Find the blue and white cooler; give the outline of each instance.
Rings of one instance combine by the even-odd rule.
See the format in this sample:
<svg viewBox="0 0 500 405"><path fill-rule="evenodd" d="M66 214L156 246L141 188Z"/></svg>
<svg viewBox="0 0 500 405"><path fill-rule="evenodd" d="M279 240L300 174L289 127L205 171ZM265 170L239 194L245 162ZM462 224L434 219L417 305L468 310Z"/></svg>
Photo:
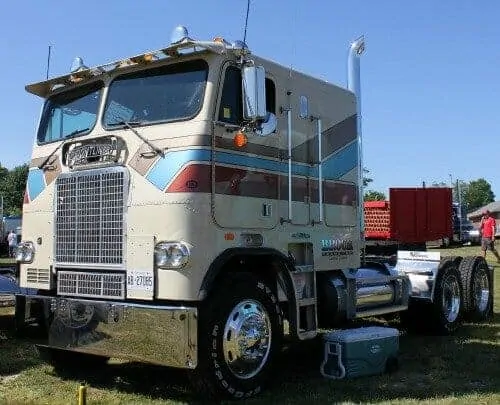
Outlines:
<svg viewBox="0 0 500 405"><path fill-rule="evenodd" d="M335 331L325 334L324 339L324 358L320 368L321 374L327 378L334 379L353 378L363 376L381 374L387 371L392 371L398 367L399 336L399 330L394 328L371 326L358 328Z"/></svg>

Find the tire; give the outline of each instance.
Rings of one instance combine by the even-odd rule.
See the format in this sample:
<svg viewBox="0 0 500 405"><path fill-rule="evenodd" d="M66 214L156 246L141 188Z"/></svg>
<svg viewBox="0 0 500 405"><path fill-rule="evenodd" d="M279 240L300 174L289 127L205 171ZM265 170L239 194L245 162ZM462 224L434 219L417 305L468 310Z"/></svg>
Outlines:
<svg viewBox="0 0 500 405"><path fill-rule="evenodd" d="M269 287L250 273L228 274L225 281L211 294L205 307L200 310L199 347L199 360L198 367L191 376L192 382L201 393L214 399L233 398L247 398L255 396L262 391L272 378L272 372L276 358L280 351L283 338L283 317L279 303L275 295ZM245 335L244 329L251 326L254 336ZM241 360L245 354L241 352L241 341L245 346L247 359ZM254 344L254 349L247 347L250 343ZM256 322L257 326L248 324L251 321Z"/></svg>
<svg viewBox="0 0 500 405"><path fill-rule="evenodd" d="M17 338L22 338L32 336L34 332L38 337L46 336L48 332L48 328L44 314L43 303L39 301L35 302L32 302L30 310L31 314L31 318L35 320L36 328L32 323L26 324L26 296L20 295L16 295L15 304L14 327L14 333Z"/></svg>
<svg viewBox="0 0 500 405"><path fill-rule="evenodd" d="M401 327L410 333L419 334L429 334L433 335L438 334L450 334L457 330L461 323L460 309L458 318L450 322L444 314L442 305L443 281L447 274L452 274L456 281L458 281L460 294L459 297L460 303L458 308L462 308L463 296L461 286L460 275L458 268L461 258L458 256L446 256L441 259L435 283L434 298L432 302L425 299L410 299L408 310L399 314Z"/></svg>
<svg viewBox="0 0 500 405"><path fill-rule="evenodd" d="M447 259L442 263L435 282L434 297L429 315L431 319L430 320L431 331L438 334L452 334L461 326L462 320L463 296L461 278L457 262L452 259Z"/></svg>
<svg viewBox="0 0 500 405"><path fill-rule="evenodd" d="M492 304L492 285L489 268L485 259L479 256L473 256L471 257L465 257L462 261L459 268L461 275L462 286L464 298L464 304L463 308L464 318L467 320L479 322L488 319L490 315Z"/></svg>
<svg viewBox="0 0 500 405"><path fill-rule="evenodd" d="M24 338L26 329L25 318L25 308L26 300L24 296L20 296L16 295L15 298L15 302L14 325L14 335L18 338Z"/></svg>

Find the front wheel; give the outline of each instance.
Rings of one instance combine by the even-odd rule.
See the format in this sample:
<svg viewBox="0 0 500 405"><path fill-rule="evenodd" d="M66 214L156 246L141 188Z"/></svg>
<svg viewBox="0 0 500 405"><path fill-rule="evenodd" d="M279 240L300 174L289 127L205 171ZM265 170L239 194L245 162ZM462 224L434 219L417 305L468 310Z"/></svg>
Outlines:
<svg viewBox="0 0 500 405"><path fill-rule="evenodd" d="M270 379L273 365L281 347L283 332L282 313L276 296L266 284L248 273L229 274L227 279L212 294L207 305L200 313L200 328L199 332L200 350L199 365L192 377L194 383L204 392L215 398L249 398L261 392Z"/></svg>

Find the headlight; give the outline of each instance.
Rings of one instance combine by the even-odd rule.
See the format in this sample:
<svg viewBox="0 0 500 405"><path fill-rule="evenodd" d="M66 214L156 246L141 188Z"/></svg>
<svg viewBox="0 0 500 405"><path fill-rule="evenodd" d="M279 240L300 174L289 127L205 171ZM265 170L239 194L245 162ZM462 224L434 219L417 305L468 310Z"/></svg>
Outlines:
<svg viewBox="0 0 500 405"><path fill-rule="evenodd" d="M160 268L167 269L176 269L180 268L184 266L188 263L190 252L188 247L185 243L181 242L161 242L156 245L155 250L155 261L156 265Z"/></svg>
<svg viewBox="0 0 500 405"><path fill-rule="evenodd" d="M16 248L15 253L15 257L16 261L23 263L32 263L34 258L35 252L34 244L33 243L28 241L29 242L21 242Z"/></svg>

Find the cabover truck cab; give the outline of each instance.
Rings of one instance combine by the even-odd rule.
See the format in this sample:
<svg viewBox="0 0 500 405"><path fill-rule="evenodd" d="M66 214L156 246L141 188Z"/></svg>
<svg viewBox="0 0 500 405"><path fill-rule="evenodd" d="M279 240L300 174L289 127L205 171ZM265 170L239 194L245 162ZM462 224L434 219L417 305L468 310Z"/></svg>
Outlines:
<svg viewBox="0 0 500 405"><path fill-rule="evenodd" d="M213 396L248 397L259 393L270 379L286 334L297 341L315 338L320 328L337 328L357 318L406 311L412 298L430 303L428 322L451 331L460 319L463 297L458 259L443 261L436 257L404 256L398 266L363 260L363 226L361 154L359 87L359 58L365 46L362 38L352 44L349 53L350 81L348 90L252 55L245 44L217 38L212 41L192 40L184 27L176 27L169 47L88 69L78 57L69 74L27 86L28 91L42 98L44 102L32 155L23 212L23 240L17 251L21 286L37 290L37 295L17 296L16 319L19 326L35 320L46 329L46 342L38 347L45 358L58 367L101 363L112 357L190 369L193 383ZM482 275L486 270L475 264L474 272Z"/></svg>

